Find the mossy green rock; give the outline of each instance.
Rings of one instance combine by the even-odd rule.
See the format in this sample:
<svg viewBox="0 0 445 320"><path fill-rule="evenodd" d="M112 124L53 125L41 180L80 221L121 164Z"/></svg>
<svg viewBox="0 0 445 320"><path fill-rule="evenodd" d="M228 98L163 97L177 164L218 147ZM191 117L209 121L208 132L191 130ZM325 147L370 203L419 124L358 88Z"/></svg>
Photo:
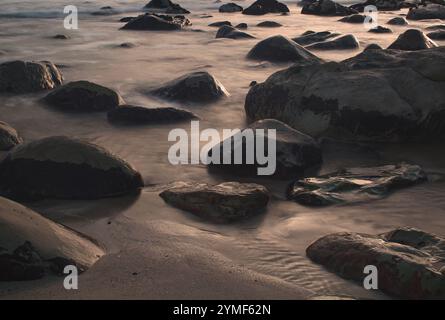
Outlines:
<svg viewBox="0 0 445 320"><path fill-rule="evenodd" d="M445 256L445 239L418 229L405 227L396 229L382 235L374 235L346 232L327 235L319 239L309 246L306 251L308 257L313 261L324 266L344 278L362 282L367 274L363 274L366 265L374 265L378 272L378 289L388 294L403 298L414 299L445 299L445 276L441 271Z"/></svg>

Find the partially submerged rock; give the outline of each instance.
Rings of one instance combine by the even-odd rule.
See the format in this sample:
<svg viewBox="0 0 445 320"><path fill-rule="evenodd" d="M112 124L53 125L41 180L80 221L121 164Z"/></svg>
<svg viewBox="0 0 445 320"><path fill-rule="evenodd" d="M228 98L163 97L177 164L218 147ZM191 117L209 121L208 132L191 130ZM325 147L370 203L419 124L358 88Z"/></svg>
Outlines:
<svg viewBox="0 0 445 320"><path fill-rule="evenodd" d="M436 19L445 19L445 7L444 5L436 4L429 4L425 6L420 6L416 8L411 8L408 13L406 18L409 20L413 20Z"/></svg>
<svg viewBox="0 0 445 320"><path fill-rule="evenodd" d="M219 21L211 23L207 26L215 27L230 26L232 26L231 22L229 21Z"/></svg>
<svg viewBox="0 0 445 320"><path fill-rule="evenodd" d="M303 46L306 46L314 43L326 41L326 40L334 37L339 36L339 34L328 31L323 31L321 32L312 32L304 34L298 37L291 39L295 42Z"/></svg>
<svg viewBox="0 0 445 320"><path fill-rule="evenodd" d="M249 26L245 23L240 23L234 27L237 29L247 29L248 27Z"/></svg>
<svg viewBox="0 0 445 320"><path fill-rule="evenodd" d="M99 16L109 16L118 14L118 13L113 7L109 6L105 6L103 7L102 7L98 10L91 13L92 15Z"/></svg>
<svg viewBox="0 0 445 320"><path fill-rule="evenodd" d="M364 50L364 51L371 50L381 50L383 49L380 45L373 43L371 44L370 44L367 46L366 47Z"/></svg>
<svg viewBox="0 0 445 320"><path fill-rule="evenodd" d="M258 27L275 28L280 27L283 25L274 21L264 21L259 23L258 22L257 27Z"/></svg>
<svg viewBox="0 0 445 320"><path fill-rule="evenodd" d="M356 24L362 23L366 20L366 16L365 15L357 14L352 14L354 15L347 16L337 21L349 23L358 23ZM370 19L370 23L372 20L373 19Z"/></svg>
<svg viewBox="0 0 445 320"><path fill-rule="evenodd" d="M445 108L443 104L445 100L445 47L439 47L426 50L412 51L380 50L367 50L354 57L338 63L331 62L319 65L295 66L275 73L264 82L250 88L245 101L245 110L248 118L252 121L272 118L283 121L292 127L313 137L328 136L351 140L374 141L439 141L445 138Z"/></svg>
<svg viewBox="0 0 445 320"><path fill-rule="evenodd" d="M216 38L220 38L239 39L251 39L255 37L253 36L248 33L240 31L233 27L229 26L222 26L218 31L216 35Z"/></svg>
<svg viewBox="0 0 445 320"><path fill-rule="evenodd" d="M410 51L427 49L439 46L421 31L417 29L410 29L399 35L397 39L388 47L388 49L405 50Z"/></svg>
<svg viewBox="0 0 445 320"><path fill-rule="evenodd" d="M182 182L176 182L173 186L162 192L160 194L164 201L173 206L192 213L208 220L220 222L232 222L263 213L269 201L269 194L266 188L257 184L250 184L234 182L227 182L216 185L210 185L202 183Z"/></svg>
<svg viewBox="0 0 445 320"><path fill-rule="evenodd" d="M350 8L356 10L362 13L367 6L372 6L376 7L378 11L396 11L405 8L415 7L416 5L407 1L403 0L367 0L367 1L360 3L355 4L350 6Z"/></svg>
<svg viewBox="0 0 445 320"><path fill-rule="evenodd" d="M54 36L53 35L53 39L62 40L66 40L70 39L70 37L64 34L58 34Z"/></svg>
<svg viewBox="0 0 445 320"><path fill-rule="evenodd" d="M329 41L314 43L306 47L306 49L313 50L341 50L356 49L360 47L359 41L357 39L354 35L350 34L342 36L341 36Z"/></svg>
<svg viewBox="0 0 445 320"><path fill-rule="evenodd" d="M414 299L445 299L445 276L440 270L443 265L443 260L445 256L445 239L418 229L405 227L396 229L384 234L374 235L346 232L332 234L322 237L310 245L306 250L307 256L314 262L322 265L344 278L354 280L362 283L366 274L363 273L366 266L373 265L378 269L378 289L388 294L403 298Z"/></svg>
<svg viewBox="0 0 445 320"><path fill-rule="evenodd" d="M275 0L257 0L250 6L242 11L243 14L250 15L262 15L270 13L286 13L290 12L288 7L284 4Z"/></svg>
<svg viewBox="0 0 445 320"><path fill-rule="evenodd" d="M439 40L445 40L445 30L439 30L428 33L427 35L430 39Z"/></svg>
<svg viewBox="0 0 445 320"><path fill-rule="evenodd" d="M191 22L185 17L181 15L173 16L168 15L148 14L148 13L139 16L131 20L120 29L127 30L135 30L158 31L171 31L180 30L187 26L191 26Z"/></svg>
<svg viewBox="0 0 445 320"><path fill-rule="evenodd" d="M5 62L0 64L0 93L5 93L20 94L53 89L62 84L63 80L63 77L59 69L52 63L47 61L39 62L20 61L15 61Z"/></svg>
<svg viewBox="0 0 445 320"><path fill-rule="evenodd" d="M66 265L73 265L77 267L79 272L83 272L97 261L104 253L103 249L90 239L75 231L53 222L28 208L0 196L0 248L0 281L18 281L35 280L41 278L48 273L63 274L63 270Z"/></svg>
<svg viewBox="0 0 445 320"><path fill-rule="evenodd" d="M378 26L373 28L372 28L368 30L368 32L375 33L392 33L392 30L388 28L382 26Z"/></svg>
<svg viewBox="0 0 445 320"><path fill-rule="evenodd" d="M192 72L194 73L187 74L165 84L159 88L151 90L151 94L165 99L186 102L204 103L214 101L229 95L229 94L222 84L212 75L207 72Z"/></svg>
<svg viewBox="0 0 445 320"><path fill-rule="evenodd" d="M288 190L288 198L297 202L303 205L312 206L324 206L345 203L351 203L379 199L387 196L392 192L398 189L415 185L426 181L427 177L422 168L416 165L401 164L397 165L388 165L380 167L349 168L327 175L302 179L295 182Z"/></svg>
<svg viewBox="0 0 445 320"><path fill-rule="evenodd" d="M17 131L6 123L1 121L0 122L0 151L7 151L23 142L22 138L18 135Z"/></svg>
<svg viewBox="0 0 445 320"><path fill-rule="evenodd" d="M124 102L121 96L116 91L88 81L75 81L62 86L51 92L43 99L47 104L63 111L78 112L94 112L110 110L117 107Z"/></svg>
<svg viewBox="0 0 445 320"><path fill-rule="evenodd" d="M308 14L324 16L346 16L358 13L358 11L354 9L349 8L331 0L318 0L311 3L304 5L301 12L303 14Z"/></svg>
<svg viewBox="0 0 445 320"><path fill-rule="evenodd" d="M291 128L278 120L270 119L255 122L239 133L226 139L218 144L209 151L209 159L218 159L218 164L210 163L210 168L244 176L258 176L258 168L264 168L271 165L270 163L264 164L259 164L254 156L258 140L263 141L266 154L268 151L268 140L273 139L276 147L275 162L275 169L270 176L280 179L289 179L302 176L308 170L319 166L322 161L322 156L319 144L311 137ZM241 161L236 162L235 157L242 154ZM224 164L223 159L231 159L230 164ZM274 136L269 134L270 130L275 130ZM224 148L225 143L229 146L228 150ZM248 160L248 154L252 157Z"/></svg>
<svg viewBox="0 0 445 320"><path fill-rule="evenodd" d="M127 105L123 105L118 108L111 110L107 113L108 120L114 123L131 124L142 125L147 124L174 123L197 118L197 116L188 111L170 107L162 108L148 108L139 106Z"/></svg>
<svg viewBox="0 0 445 320"><path fill-rule="evenodd" d="M261 41L254 46L249 52L247 56L248 59L271 61L272 62L287 62L310 63L317 63L321 62L321 59L290 39L280 35L276 35Z"/></svg>
<svg viewBox="0 0 445 320"><path fill-rule="evenodd" d="M148 4L144 6L144 9L151 11L163 12L169 14L187 14L191 12L186 9L185 9L178 4L174 3L170 0L151 0Z"/></svg>
<svg viewBox="0 0 445 320"><path fill-rule="evenodd" d="M435 30L433 31L445 30L445 24L440 24L436 25L432 25L425 28L427 30Z"/></svg>
<svg viewBox="0 0 445 320"><path fill-rule="evenodd" d="M407 25L409 24L407 20L403 17L395 17L391 19L387 22L387 24L392 25L397 25L401 26L403 25Z"/></svg>
<svg viewBox="0 0 445 320"><path fill-rule="evenodd" d="M219 7L219 12L228 13L239 12L243 11L243 7L242 7L235 3L228 3Z"/></svg>
<svg viewBox="0 0 445 320"><path fill-rule="evenodd" d="M93 199L117 196L137 191L143 186L141 175L128 163L103 148L93 144L75 139L59 136L61 137L50 137L23 144L11 150L0 163L0 194L9 198L23 200L37 200L49 198L62 199Z"/></svg>

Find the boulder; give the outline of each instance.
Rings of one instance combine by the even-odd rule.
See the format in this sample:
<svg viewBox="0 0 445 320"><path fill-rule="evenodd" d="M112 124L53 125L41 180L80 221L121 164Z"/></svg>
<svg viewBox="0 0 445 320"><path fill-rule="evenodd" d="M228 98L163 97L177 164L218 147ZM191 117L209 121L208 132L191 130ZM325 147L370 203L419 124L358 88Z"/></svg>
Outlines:
<svg viewBox="0 0 445 320"><path fill-rule="evenodd" d="M202 183L182 182L176 182L171 187L160 193L160 197L166 202L171 205L178 208L192 213L207 220L219 222L232 222L260 214L264 212L269 201L269 194L267 189L261 185L233 182L227 182L215 185L210 185Z"/></svg>
<svg viewBox="0 0 445 320"><path fill-rule="evenodd" d="M229 21L216 21L218 22L211 23L207 26L214 27L231 26L232 26L231 22Z"/></svg>
<svg viewBox="0 0 445 320"><path fill-rule="evenodd" d="M237 25L234 27L237 29L247 29L248 27L249 26L245 23L241 23Z"/></svg>
<svg viewBox="0 0 445 320"><path fill-rule="evenodd" d="M53 39L62 40L66 40L70 39L70 37L66 35L62 34L58 34L54 36L53 35Z"/></svg>
<svg viewBox="0 0 445 320"><path fill-rule="evenodd" d="M436 4L429 4L425 6L420 6L417 8L411 8L408 13L406 18L409 20L413 20L436 19L445 19L445 7L444 5Z"/></svg>
<svg viewBox="0 0 445 320"><path fill-rule="evenodd" d="M388 165L380 167L374 167L352 168L344 169L337 172L317 177L312 177L299 180L292 184L288 191L288 198L306 206L324 206L343 203L351 203L360 202L384 198L397 189L404 188L427 181L427 176L420 166L402 163L397 165Z"/></svg>
<svg viewBox="0 0 445 320"><path fill-rule="evenodd" d="M395 17L389 20L388 20L387 24L392 25L398 25L400 26L407 25L409 24L407 20L403 17Z"/></svg>
<svg viewBox="0 0 445 320"><path fill-rule="evenodd" d="M317 0L317 1L304 5L301 12L303 14L308 14L324 16L346 16L358 13L358 11L347 7L335 2L331 0Z"/></svg>
<svg viewBox="0 0 445 320"><path fill-rule="evenodd" d="M181 15L175 16L165 15L151 14L147 14L139 15L139 16L131 20L120 29L127 30L136 30L159 31L171 31L180 30L187 26L191 26L191 22L188 19Z"/></svg>
<svg viewBox="0 0 445 320"><path fill-rule="evenodd" d="M356 49L360 47L359 41L357 39L354 35L350 34L348 34L328 41L315 43L305 47L307 48L305 49L314 50L339 50Z"/></svg>
<svg viewBox="0 0 445 320"><path fill-rule="evenodd" d="M320 32L314 32L306 33L301 36L291 39L295 42L303 46L309 45L317 42L321 42L326 41L326 40L340 35L341 34L331 32L329 31L324 31Z"/></svg>
<svg viewBox="0 0 445 320"><path fill-rule="evenodd" d="M86 236L53 222L30 209L8 199L0 197L0 281L18 281L35 280L41 278L46 274L53 274L62 275L65 265L75 265L80 273L92 266L104 253L103 249Z"/></svg>
<svg viewBox="0 0 445 320"><path fill-rule="evenodd" d="M18 135L17 131L6 123L1 121L0 122L0 151L7 151L23 142L22 138Z"/></svg>
<svg viewBox="0 0 445 320"><path fill-rule="evenodd" d="M130 17L124 17L119 20L121 22L127 23L128 22L136 18L137 17L132 17L128 16Z"/></svg>
<svg viewBox="0 0 445 320"><path fill-rule="evenodd" d="M364 50L364 51L371 50L381 50L383 49L380 45L373 43L371 44L370 44L367 46L366 47Z"/></svg>
<svg viewBox="0 0 445 320"><path fill-rule="evenodd" d="M279 23L272 21L264 21L259 23L258 22L257 27L261 27L272 28L280 27L283 26Z"/></svg>
<svg viewBox="0 0 445 320"><path fill-rule="evenodd" d="M0 93L8 93L17 94L28 93L46 90L50 90L62 84L63 80L63 77L60 71L55 65L48 61L41 62L18 61L5 62L0 64Z"/></svg>
<svg viewBox="0 0 445 320"><path fill-rule="evenodd" d="M147 124L174 123L197 118L197 116L188 111L170 107L162 108L148 108L139 106L127 105L123 105L118 108L109 111L107 114L109 121L114 123L131 124L142 125Z"/></svg>
<svg viewBox="0 0 445 320"><path fill-rule="evenodd" d="M235 3L228 3L219 7L219 12L225 13L242 12L244 8Z"/></svg>
<svg viewBox="0 0 445 320"><path fill-rule="evenodd" d="M288 7L284 4L275 0L257 0L250 6L242 11L243 14L248 15L262 15L270 13L286 13L290 12Z"/></svg>
<svg viewBox="0 0 445 320"><path fill-rule="evenodd" d="M410 29L399 35L397 39L388 47L388 49L405 50L410 51L427 49L437 47L437 44L429 38L421 31L417 29Z"/></svg>
<svg viewBox="0 0 445 320"><path fill-rule="evenodd" d="M123 99L116 91L88 81L75 81L62 86L51 92L44 98L44 102L51 106L63 111L76 112L98 112L113 109L124 103Z"/></svg>
<svg viewBox="0 0 445 320"><path fill-rule="evenodd" d="M375 6L378 10L379 11L396 11L405 8L415 7L416 5L407 1L403 0L368 0L366 1L361 3L355 4L350 6L350 8L356 10L360 12L364 12L364 9L368 6Z"/></svg>
<svg viewBox="0 0 445 320"><path fill-rule="evenodd" d="M207 72L192 72L194 73L187 74L165 84L158 88L151 90L151 94L165 99L184 102L205 103L214 101L229 95L229 94L222 84L212 75Z"/></svg>
<svg viewBox="0 0 445 320"><path fill-rule="evenodd" d="M354 14L349 16L344 17L337 21L349 23L353 23L360 24L365 22L366 16L364 15L358 14ZM370 23L372 20L373 19L370 19Z"/></svg>
<svg viewBox="0 0 445 320"><path fill-rule="evenodd" d="M304 48L290 39L280 35L273 36L259 42L251 49L247 55L247 59L264 60L274 62L287 62L310 63L317 63L321 62L321 59L314 55Z"/></svg>
<svg viewBox="0 0 445 320"><path fill-rule="evenodd" d="M57 137L50 137L19 145L11 151L7 155L0 163L0 194L9 198L21 200L37 200L49 198L58 199L94 199L117 196L137 191L143 186L141 175L129 164L111 153L105 149L93 144L75 139L61 136Z"/></svg>
<svg viewBox="0 0 445 320"><path fill-rule="evenodd" d="M163 12L169 14L188 14L191 12L186 9L182 8L179 4L174 3L170 0L151 0L148 4L144 6L144 10L145 9L149 11Z"/></svg>
<svg viewBox="0 0 445 320"><path fill-rule="evenodd" d="M392 30L388 28L381 26L377 26L377 27L369 29L368 32L375 33L392 33Z"/></svg>
<svg viewBox="0 0 445 320"><path fill-rule="evenodd" d="M445 40L445 30L436 30L438 31L434 31L427 34L427 37L431 39L438 40Z"/></svg>
<svg viewBox="0 0 445 320"><path fill-rule="evenodd" d="M367 50L353 57L338 63L332 62L319 65L295 66L275 73L264 82L250 88L245 101L245 110L249 121L273 118L284 122L292 127L313 137L328 136L352 140L375 141L408 141L441 140L445 138L445 109L443 103L445 99L445 47L439 47L427 50L411 51L383 50Z"/></svg>
<svg viewBox="0 0 445 320"><path fill-rule="evenodd" d="M373 235L358 233L344 232L327 235L312 243L306 250L307 256L313 261L324 266L329 270L346 279L354 280L362 283L366 274L363 273L366 266L373 265L378 269L378 289L386 293L400 298L415 299L445 299L445 275L440 270L445 252L445 239L418 229L405 227L378 235Z"/></svg>
<svg viewBox="0 0 445 320"><path fill-rule="evenodd" d="M218 31L216 35L216 38L221 38L240 39L251 39L255 37L245 32L240 31L233 27L229 26L222 26Z"/></svg>
<svg viewBox="0 0 445 320"><path fill-rule="evenodd" d="M95 11L90 14L97 16L109 16L119 14L115 9L110 6L105 6L96 11Z"/></svg>
<svg viewBox="0 0 445 320"><path fill-rule="evenodd" d="M255 157L248 159L247 154L254 155L256 148L258 139L262 139L265 147L269 144L265 139L274 139L276 147L275 170L271 177L279 179L289 179L302 176L306 171L318 167L322 161L322 156L319 144L311 137L296 130L277 120L271 119L266 119L255 122L242 131L222 141L209 151L209 161L217 155L218 163L209 163L210 168L240 176L258 176L258 168L269 166L269 164L259 164ZM243 155L238 164L235 160L236 155ZM231 164L224 164L222 159L231 159ZM275 130L275 136L273 137L269 134L270 130ZM224 144L230 145L229 151L224 149Z"/></svg>
<svg viewBox="0 0 445 320"><path fill-rule="evenodd" d="M445 32L445 24L440 24L438 25L432 25L425 28L427 30L431 30L435 31L444 30Z"/></svg>

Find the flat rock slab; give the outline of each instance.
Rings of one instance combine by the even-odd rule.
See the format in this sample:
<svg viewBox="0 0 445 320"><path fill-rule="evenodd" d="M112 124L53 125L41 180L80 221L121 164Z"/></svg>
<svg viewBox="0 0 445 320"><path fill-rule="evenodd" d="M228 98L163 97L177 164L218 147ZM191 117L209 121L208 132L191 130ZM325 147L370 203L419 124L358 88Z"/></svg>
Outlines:
<svg viewBox="0 0 445 320"><path fill-rule="evenodd" d="M314 32L308 33L298 37L291 39L300 45L305 46L315 43L325 41L329 39L340 35L339 33L335 33L328 31L323 31L319 32Z"/></svg>
<svg viewBox="0 0 445 320"><path fill-rule="evenodd" d="M409 20L414 20L437 19L445 19L445 7L444 5L436 4L429 4L426 6L420 6L417 8L411 8L408 13L406 18Z"/></svg>
<svg viewBox="0 0 445 320"><path fill-rule="evenodd" d="M255 37L248 33L240 31L235 28L231 26L225 25L220 28L217 33L215 37L218 38L240 39L251 39L255 38Z"/></svg>
<svg viewBox="0 0 445 320"><path fill-rule="evenodd" d="M311 3L305 4L302 9L301 14L307 14L325 16L346 16L358 13L358 11L347 7L335 2L331 0L318 0Z"/></svg>
<svg viewBox="0 0 445 320"><path fill-rule="evenodd" d="M305 47L306 49L313 50L341 50L356 49L360 47L359 41L357 39L354 35L348 34L349 35L344 35L328 41L314 43Z"/></svg>
<svg viewBox="0 0 445 320"><path fill-rule="evenodd" d="M312 243L306 250L307 256L314 262L322 265L344 278L354 280L362 283L366 274L363 273L366 266L371 265L376 266L378 273L378 289L390 295L402 298L415 299L445 299L445 276L443 270L445 262L445 239L418 229L405 227L396 229L384 234L374 235L346 232L327 235Z"/></svg>
<svg viewBox="0 0 445 320"><path fill-rule="evenodd" d="M123 105L118 108L109 111L107 114L109 121L115 123L140 125L151 124L172 123L184 121L192 119L196 119L199 117L188 111L171 107L161 108L148 108L140 106L127 105Z"/></svg>
<svg viewBox="0 0 445 320"><path fill-rule="evenodd" d="M306 206L326 206L336 204L354 203L359 202L384 198L394 191L427 181L427 176L423 170L417 165L400 164L398 165L390 165L379 167L370 167L345 169L335 173L317 177L306 178L295 182L288 190L288 198Z"/></svg>
<svg viewBox="0 0 445 320"><path fill-rule="evenodd" d="M7 123L0 121L0 151L7 151L23 142L22 138L18 135L17 131L9 125Z"/></svg>
<svg viewBox="0 0 445 320"><path fill-rule="evenodd" d="M269 201L269 194L266 188L257 184L250 184L234 182L227 182L216 185L210 185L202 183L182 182L177 182L171 187L160 193L160 196L169 204L180 209L190 212L207 220L218 222L232 222L256 215L261 214L265 209Z"/></svg>
<svg viewBox="0 0 445 320"><path fill-rule="evenodd" d="M66 265L74 265L78 267L78 271L82 272L94 264L104 253L103 249L90 239L68 228L53 222L28 208L0 196L0 281L21 281L38 279L49 273L63 274L63 270Z"/></svg>

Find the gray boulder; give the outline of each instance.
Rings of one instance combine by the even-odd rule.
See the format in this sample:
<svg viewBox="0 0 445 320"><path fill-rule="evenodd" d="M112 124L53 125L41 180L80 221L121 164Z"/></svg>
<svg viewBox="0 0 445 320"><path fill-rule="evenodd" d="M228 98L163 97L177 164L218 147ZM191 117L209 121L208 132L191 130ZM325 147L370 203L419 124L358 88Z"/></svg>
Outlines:
<svg viewBox="0 0 445 320"><path fill-rule="evenodd" d="M413 20L436 19L445 19L445 7L444 5L436 4L429 4L425 6L420 6L417 8L411 8L408 13L406 18L409 20Z"/></svg>
<svg viewBox="0 0 445 320"><path fill-rule="evenodd" d="M387 24L392 25L397 25L401 26L403 25L407 25L410 23L403 17L395 17L391 19L387 22Z"/></svg>
<svg viewBox="0 0 445 320"><path fill-rule="evenodd" d="M159 12L163 12L169 14L187 14L191 12L186 9L185 9L178 4L174 3L170 0L151 0L148 4L144 6L144 9L150 11Z"/></svg>
<svg viewBox="0 0 445 320"><path fill-rule="evenodd" d="M367 46L366 47L364 50L364 51L371 50L381 50L383 49L380 45L373 43L371 44L370 44Z"/></svg>
<svg viewBox="0 0 445 320"><path fill-rule="evenodd" d="M11 150L0 163L0 194L9 198L21 200L37 200L49 198L62 199L93 199L117 196L137 191L143 186L141 175L129 164L111 153L105 149L93 144L66 137L50 137L23 144Z"/></svg>
<svg viewBox="0 0 445 320"><path fill-rule="evenodd" d="M405 50L410 51L427 49L439 46L421 31L417 29L410 29L399 35L397 39L388 47L388 49Z"/></svg>
<svg viewBox="0 0 445 320"><path fill-rule="evenodd" d="M288 13L290 12L288 7L283 3L279 2L275 0L257 0L250 6L242 11L243 14L248 15L262 15L270 13Z"/></svg>
<svg viewBox="0 0 445 320"><path fill-rule="evenodd" d="M431 39L438 40L445 40L445 30L436 30L438 31L434 31L427 34L427 37Z"/></svg>
<svg viewBox="0 0 445 320"><path fill-rule="evenodd" d="M63 80L63 77L59 69L53 64L47 61L41 62L15 61L5 62L0 64L0 93L5 93L20 94L53 89L62 84Z"/></svg>
<svg viewBox="0 0 445 320"><path fill-rule="evenodd" d="M230 26L232 26L231 22L229 21L219 21L211 23L207 26L215 27Z"/></svg>
<svg viewBox="0 0 445 320"><path fill-rule="evenodd" d="M115 108L124 103L123 99L116 91L88 81L75 81L62 86L51 92L44 98L44 102L51 106L63 111L76 112L97 112L110 110Z"/></svg>
<svg viewBox="0 0 445 320"><path fill-rule="evenodd" d="M167 189L160 193L160 197L169 204L180 209L190 212L207 220L218 222L232 222L243 219L263 213L269 201L269 194L266 188L257 184L250 184L234 182L227 182L216 185L210 185L202 183L182 182L177 182Z"/></svg>
<svg viewBox="0 0 445 320"><path fill-rule="evenodd" d="M184 102L205 103L214 101L229 95L229 94L222 84L212 75L207 72L195 72L193 73L187 74L169 82L158 88L151 90L151 94L165 99Z"/></svg>
<svg viewBox="0 0 445 320"><path fill-rule="evenodd" d="M432 25L425 28L426 30L430 30L431 32L431 30L435 31L444 30L445 32L445 24L439 24L437 25Z"/></svg>
<svg viewBox="0 0 445 320"><path fill-rule="evenodd" d="M358 11L354 9L349 8L331 0L318 0L307 4L303 6L301 13L303 14L307 14L325 16L346 16L358 13Z"/></svg>
<svg viewBox="0 0 445 320"><path fill-rule="evenodd" d="M301 36L291 39L295 42L303 46L309 45L314 43L326 41L326 40L340 35L341 34L331 32L329 31L323 31L321 32L314 32L306 33Z"/></svg>
<svg viewBox="0 0 445 320"><path fill-rule="evenodd" d="M134 18L125 24L121 29L124 30L134 30L157 31L171 31L180 30L187 26L191 26L191 22L188 19L181 15L175 16L167 15L149 14L147 13Z"/></svg>
<svg viewBox="0 0 445 320"><path fill-rule="evenodd" d="M350 34L348 34L328 41L315 43L305 47L306 49L313 50L339 50L356 49L360 47L359 41L357 39L354 35Z"/></svg>
<svg viewBox="0 0 445 320"><path fill-rule="evenodd" d="M231 26L222 26L218 31L216 35L216 38L220 38L239 39L252 39L255 37L248 33L240 31L235 28Z"/></svg>
<svg viewBox="0 0 445 320"><path fill-rule="evenodd" d="M368 32L375 33L392 33L392 30L388 28L381 26L377 26L377 27L369 29Z"/></svg>
<svg viewBox="0 0 445 320"><path fill-rule="evenodd" d="M366 16L364 15L358 14L354 14L349 16L344 17L337 21L349 23L355 23L357 24L364 23ZM371 18L370 20L372 20Z"/></svg>
<svg viewBox="0 0 445 320"><path fill-rule="evenodd" d="M243 11L243 7L242 7L235 3L228 3L219 7L219 12L228 13L239 12Z"/></svg>
<svg viewBox="0 0 445 320"><path fill-rule="evenodd" d="M199 118L195 115L188 111L170 107L162 108L148 108L140 106L127 105L123 105L119 107L108 111L107 116L109 121L114 123L129 124L139 125L181 122L187 120Z"/></svg>
<svg viewBox="0 0 445 320"><path fill-rule="evenodd" d="M274 62L285 62L308 63L317 63L321 62L321 59L290 39L280 35L276 35L261 41L254 46L249 52L247 56L248 59L259 60L264 60Z"/></svg>
<svg viewBox="0 0 445 320"><path fill-rule="evenodd" d="M310 245L306 250L307 256L314 262L322 265L331 271L346 279L350 279L362 283L366 275L363 273L365 266L372 265L378 269L378 289L386 293L400 298L415 299L445 299L445 275L440 271L445 253L445 239L418 229L405 227L378 235L374 235L346 232L332 234L322 237Z"/></svg>
<svg viewBox="0 0 445 320"><path fill-rule="evenodd" d="M252 121L273 118L284 122L292 127L313 137L329 136L355 140L391 141L422 140L442 140L445 136L445 109L443 103L445 99L445 47L440 47L427 50L411 51L381 50L367 50L354 57L338 63L332 62L320 65L294 66L275 73L264 82L250 88L245 101L245 110L248 118Z"/></svg>
<svg viewBox="0 0 445 320"><path fill-rule="evenodd" d="M22 138L18 135L17 131L6 123L1 121L0 122L0 151L7 151L23 142Z"/></svg>

